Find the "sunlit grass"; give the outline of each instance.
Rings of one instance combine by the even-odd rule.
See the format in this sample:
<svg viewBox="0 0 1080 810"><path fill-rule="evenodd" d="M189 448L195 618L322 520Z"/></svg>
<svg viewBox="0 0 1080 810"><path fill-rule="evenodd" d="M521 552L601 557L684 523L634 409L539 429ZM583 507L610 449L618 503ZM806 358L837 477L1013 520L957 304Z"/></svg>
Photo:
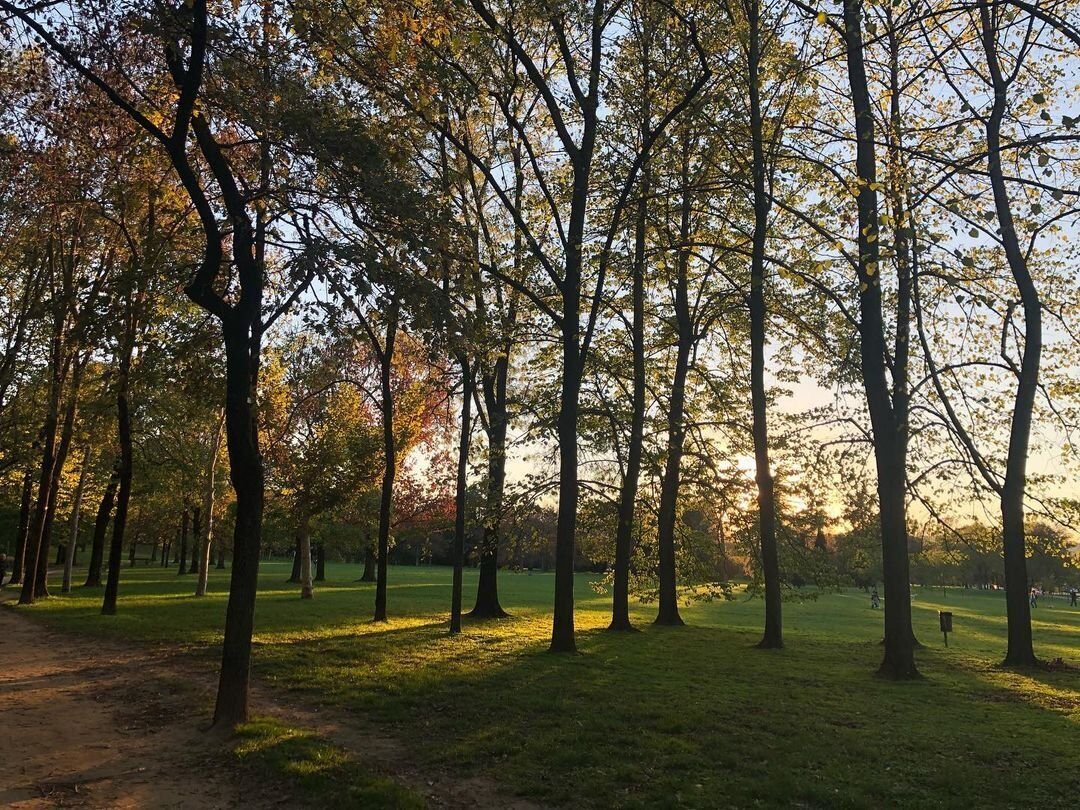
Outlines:
<svg viewBox="0 0 1080 810"><path fill-rule="evenodd" d="M758 651L762 606L757 600L703 603L683 609L688 628L652 628L653 607L634 606L640 634L607 634L608 601L579 576L577 591L579 656L549 655L551 575L501 573L501 594L511 620L466 623L462 636L446 635L451 572L437 568L391 568L388 623L370 623L374 586L355 582L357 567L330 565L328 582L302 603L283 562L263 564L256 624L255 671L264 680L344 713L361 713L404 742L422 763L497 779L506 789L546 802L579 806L745 806L750 804L828 806L1060 805L1062 798L1080 793L1080 676L1076 672L1014 673L996 668L1004 652L1004 601L1001 593L916 588L914 619L925 680L900 685L875 678L882 618L862 591L852 590L784 603L786 650ZM77 632L116 635L216 653L225 608L223 573L215 571L208 598L189 596L194 577L151 569L125 569L119 615L99 617L100 591L50 599L28 611L37 618ZM1034 616L1039 655L1080 664L1080 611L1044 598ZM936 618L939 609L953 610L955 632L944 649ZM466 595L475 589L474 572L466 572Z"/></svg>

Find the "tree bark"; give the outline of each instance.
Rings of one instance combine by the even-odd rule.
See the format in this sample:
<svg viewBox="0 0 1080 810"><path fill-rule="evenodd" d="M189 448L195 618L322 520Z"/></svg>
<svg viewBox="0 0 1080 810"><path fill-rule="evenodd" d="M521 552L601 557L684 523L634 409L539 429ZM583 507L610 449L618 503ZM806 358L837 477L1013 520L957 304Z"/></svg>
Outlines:
<svg viewBox="0 0 1080 810"><path fill-rule="evenodd" d="M375 548L371 541L370 536L367 536L365 540L366 543L364 551L364 567L362 575L359 581L364 582L376 582L376 559Z"/></svg>
<svg viewBox="0 0 1080 810"><path fill-rule="evenodd" d="M105 540L110 517L113 507L119 482L119 469L121 461L118 457L115 465L100 502L95 521L91 550L91 555L86 580L83 587L96 587L101 586L101 570L103 562Z"/></svg>
<svg viewBox="0 0 1080 810"><path fill-rule="evenodd" d="M198 573L198 561L201 555L201 541L203 536L202 521L202 514L200 505L197 504L192 507L191 544L192 545L190 562L187 573Z"/></svg>
<svg viewBox="0 0 1080 810"><path fill-rule="evenodd" d="M914 637L911 621L910 587L905 498L906 472L902 449L901 425L896 418L886 380L884 324L882 314L882 295L878 277L879 258L877 182L873 109L866 76L861 28L862 0L844 0L844 30L849 83L851 91L856 134L856 171L858 182L859 265L858 270L860 313L859 329L861 370L873 436L882 541L885 602L884 658L878 674L895 679L918 678L914 657Z"/></svg>
<svg viewBox="0 0 1080 810"><path fill-rule="evenodd" d="M68 539L65 557L61 593L70 593L72 570L75 558L75 551L78 535L81 509L83 497L89 466L90 450L89 446L85 451L79 479L73 501L71 514L69 522Z"/></svg>
<svg viewBox="0 0 1080 810"><path fill-rule="evenodd" d="M501 606L498 594L498 562L505 482L506 448L508 421L506 390L508 371L508 359L504 354L496 362L494 372L484 389L488 413L488 440L489 444L487 494L480 552L479 575L476 599L473 609L469 614L470 618L485 619L504 618L508 615Z"/></svg>
<svg viewBox="0 0 1080 810"><path fill-rule="evenodd" d="M659 625L680 626L684 624L678 610L675 528L681 473L681 462L685 437L685 389L689 368L690 355L695 339L694 328L691 317L689 295L689 250L686 246L690 237L691 193L689 186L688 156L684 154L682 171L683 197L680 213L680 245L676 266L675 312L677 331L676 361L667 416L667 455L661 485L661 493L658 516L658 557L659 599L658 614L654 623Z"/></svg>
<svg viewBox="0 0 1080 810"><path fill-rule="evenodd" d="M1024 344L1015 394L1004 480L1000 495L1008 633L1008 644L1004 664L1008 666L1030 667L1038 665L1033 646L1026 553L1025 514L1026 467L1034 405L1038 387L1042 345L1041 301L1017 234L1001 162L1001 123L1006 111L1009 81L1003 76L998 57L996 11L985 5L979 7L983 46L994 94L994 103L985 124L988 168L1002 240L1010 270L1020 295L1024 316Z"/></svg>
<svg viewBox="0 0 1080 810"><path fill-rule="evenodd" d="M301 517L297 532L298 547L300 562L300 575L301 599L313 599L311 548L309 522L306 515Z"/></svg>
<svg viewBox="0 0 1080 810"><path fill-rule="evenodd" d="M293 584L299 584L301 580L301 540L297 532L294 542L294 553L290 575L287 582Z"/></svg>
<svg viewBox="0 0 1080 810"><path fill-rule="evenodd" d="M316 570L314 580L317 582L324 582L326 578L326 572L325 565L326 561L325 554L325 546L323 542L319 542L315 547L316 557Z"/></svg>
<svg viewBox="0 0 1080 810"><path fill-rule="evenodd" d="M455 498L455 519L452 552L453 573L451 615L449 633L453 635L461 632L462 595L465 535L467 479L469 447L471 430L472 374L467 357L461 356L459 360L462 372L462 399L461 424L458 453Z"/></svg>
<svg viewBox="0 0 1080 810"><path fill-rule="evenodd" d="M108 572L102 608L102 615L114 615L116 610L123 543L131 491L133 467L133 455L130 416L128 399L129 391L130 370L137 331L136 320L130 299L128 303L128 320L123 350L120 358L117 388L118 441L120 450L116 506L108 565Z"/></svg>
<svg viewBox="0 0 1080 810"><path fill-rule="evenodd" d="M221 444L224 431L224 411L222 411L211 445L206 474L206 484L203 497L203 509L205 516L205 527L200 536L200 547L198 573L195 596L200 597L206 594L213 543L214 510L216 495L216 475Z"/></svg>
<svg viewBox="0 0 1080 810"><path fill-rule="evenodd" d="M760 94L760 12L758 0L750 0L748 4L749 43L748 48L748 86L750 106L753 161L753 201L755 222L752 243L751 273L749 303L751 354L751 379L752 421L759 520L760 553L765 593L765 623L763 636L758 646L764 648L779 648L783 646L782 627L782 606L776 528L776 504L769 455L767 404L764 378L767 313L764 290L765 255L770 199L766 188L767 168Z"/></svg>
<svg viewBox="0 0 1080 810"><path fill-rule="evenodd" d="M186 573L187 569L187 559L188 539L190 514L188 506L185 504L182 513L180 539L180 552L178 569L177 574L182 575Z"/></svg>
<svg viewBox="0 0 1080 810"><path fill-rule="evenodd" d="M381 401L384 454L384 472L382 480L378 534L378 579L376 585L374 622L387 621L387 577L388 549L391 521L393 490L396 473L396 450L394 432L394 397L392 387L392 366L397 328L399 302L395 298L391 305L386 328L386 337L380 356L380 372Z"/></svg>
<svg viewBox="0 0 1080 810"><path fill-rule="evenodd" d="M12 575L7 585L21 584L25 562L27 536L30 524L30 515L33 493L33 468L29 465L24 474L19 520L17 531L14 555L12 563Z"/></svg>

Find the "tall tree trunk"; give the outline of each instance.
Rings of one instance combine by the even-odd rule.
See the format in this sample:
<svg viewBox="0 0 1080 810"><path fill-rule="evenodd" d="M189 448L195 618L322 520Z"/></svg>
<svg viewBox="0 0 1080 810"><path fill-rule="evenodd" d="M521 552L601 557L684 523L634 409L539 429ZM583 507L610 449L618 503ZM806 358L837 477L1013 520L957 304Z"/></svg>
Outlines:
<svg viewBox="0 0 1080 810"><path fill-rule="evenodd" d="M187 573L198 573L198 561L201 555L201 540L203 536L201 506L197 504L192 507L191 544L192 545L190 562Z"/></svg>
<svg viewBox="0 0 1080 810"><path fill-rule="evenodd" d="M182 513L180 539L180 556L177 574L182 575L186 573L187 569L187 555L190 513L188 507L185 503Z"/></svg>
<svg viewBox="0 0 1080 810"><path fill-rule="evenodd" d="M1002 73L998 56L996 8L984 5L979 7L982 38L989 74L994 91L994 102L986 123L987 162L1002 241L1011 273L1020 295L1024 316L1024 343L1014 402L1004 480L1000 495L1008 633L1008 645L1004 663L1008 666L1034 666L1038 664L1033 648L1026 553L1025 518L1026 467L1034 405L1038 387L1042 344L1041 301L1017 234L1001 162L1001 123L1006 111L1009 82Z"/></svg>
<svg viewBox="0 0 1080 810"><path fill-rule="evenodd" d="M644 325L645 275L645 257L647 233L647 201L650 190L650 173L646 165L642 178L636 214L634 258L632 268L632 308L631 339L633 364L632 405L629 440L627 447L626 465L620 490L615 548L612 619L608 629L616 631L628 631L634 629L629 616L629 580L635 522L636 504L643 453L644 422L646 398L645 331ZM644 136L651 126L646 106L646 111L642 131Z"/></svg>
<svg viewBox="0 0 1080 810"><path fill-rule="evenodd" d="M73 501L71 515L69 520L68 539L65 557L61 593L70 593L72 570L75 558L75 552L78 536L81 508L89 466L90 448L86 447L79 479Z"/></svg>
<svg viewBox="0 0 1080 810"><path fill-rule="evenodd" d="M136 318L129 298L128 307L128 320L123 352L120 358L117 388L118 441L120 452L117 497L108 565L108 572L102 608L102 615L114 615L116 610L123 543L131 491L133 467L133 455L129 404L128 400L130 371L137 331Z"/></svg>
<svg viewBox="0 0 1080 810"><path fill-rule="evenodd" d="M120 467L121 462L118 458L104 492L96 516L92 541L90 562L84 587L96 587L101 586L101 570L103 562L105 538L119 483Z"/></svg>
<svg viewBox="0 0 1080 810"><path fill-rule="evenodd" d="M559 500L557 510L555 554L555 588L552 635L549 650L553 652L576 652L574 618L574 572L578 497L579 493L578 468L578 420L581 383L583 372L580 319L582 272L582 252L593 139L595 135L595 121L591 116L586 120L581 149L575 160L564 277L562 281L562 308L560 328L562 353L562 379L557 427L559 450Z"/></svg>
<svg viewBox="0 0 1080 810"><path fill-rule="evenodd" d="M317 582L324 582L326 578L326 570L325 545L322 541L315 545L316 561L316 568L314 580Z"/></svg>
<svg viewBox="0 0 1080 810"><path fill-rule="evenodd" d="M71 445L78 408L82 376L86 360L75 356L72 361L74 368L71 380L69 399L56 451L56 455L52 469L52 477L49 487L48 502L43 523L40 544L41 551L36 569L35 595L40 597L49 595L47 585L48 559L61 479Z"/></svg>
<svg viewBox="0 0 1080 810"><path fill-rule="evenodd" d="M365 536L364 561L364 567L362 575L359 581L364 582L376 582L376 558L375 549L369 534Z"/></svg>
<svg viewBox="0 0 1080 810"><path fill-rule="evenodd" d="M485 395L488 411L488 440L489 444L487 494L480 552L479 577L475 604L469 615L473 618L484 619L503 618L508 615L500 604L497 584L501 517L504 497L508 418L506 396L506 388L508 372L508 359L504 354L496 362L493 377L485 388Z"/></svg>
<svg viewBox="0 0 1080 810"><path fill-rule="evenodd" d="M229 596L220 675L215 707L214 724L221 727L232 727L247 720L252 630L257 586L264 499L264 469L259 443L259 428L256 407L258 400L258 374L261 351L261 324L256 313L261 311L261 304L251 307L256 314L250 321L234 313L224 321L226 352L226 435L230 461L230 477L236 496L236 514ZM261 284L257 294L261 302ZM261 268L261 258L255 262Z"/></svg>
<svg viewBox="0 0 1080 810"><path fill-rule="evenodd" d="M765 592L765 628L759 646L765 648L779 648L783 646L782 627L782 606L776 528L776 509L773 477L770 468L766 395L764 377L767 310L764 291L765 253L769 211L771 202L766 186L767 170L760 93L760 12L758 0L748 0L749 41L748 54L748 86L750 106L753 155L753 199L755 220L752 247L749 311L750 318L752 429L754 446L759 522L760 553Z"/></svg>
<svg viewBox="0 0 1080 810"><path fill-rule="evenodd" d="M457 466L455 501L455 520L452 552L453 574L450 634L461 633L462 591L465 533L468 457L471 431L472 373L467 357L463 355L458 359L462 370L462 399L461 422Z"/></svg>
<svg viewBox="0 0 1080 810"><path fill-rule="evenodd" d="M24 474L19 521L17 530L15 548L12 566L12 575L7 585L21 584L23 575L27 536L30 524L30 515L33 493L33 468L29 465Z"/></svg>
<svg viewBox="0 0 1080 810"><path fill-rule="evenodd" d="M297 530L298 549L300 560L300 582L302 599L309 599L313 597L311 548L309 522L308 517L303 515Z"/></svg>
<svg viewBox="0 0 1080 810"><path fill-rule="evenodd" d="M905 499L906 473L900 434L902 427L896 419L886 378L884 321L882 315L882 295L878 277L879 258L877 181L873 109L866 78L861 30L862 0L844 0L844 28L848 73L856 131L856 170L858 182L859 265L858 270L860 313L859 333L862 378L871 422L876 466L882 546L885 613L884 659L879 669L881 675L897 679L918 678L914 657L914 635L912 631Z"/></svg>
<svg viewBox="0 0 1080 810"><path fill-rule="evenodd" d="M299 584L301 580L301 540L298 532L294 541L294 554L291 569L290 576L287 581L288 583Z"/></svg>
<svg viewBox="0 0 1080 810"><path fill-rule="evenodd" d="M661 494L658 515L658 553L659 605L655 624L677 626L683 625L678 607L675 528L681 473L681 462L685 437L685 389L689 368L690 355L695 339L689 300L689 250L686 246L690 237L691 193L689 186L689 171L688 156L684 153L682 170L683 198L680 213L680 244L676 267L675 311L677 331L676 360L667 417L667 456L661 484Z"/></svg>
<svg viewBox="0 0 1080 810"><path fill-rule="evenodd" d="M205 516L205 526L199 538L200 546L198 573L195 596L202 596L206 594L213 542L213 530L216 493L216 475L221 444L224 431L224 411L222 411L210 450L207 467L203 500L203 509Z"/></svg>
<svg viewBox="0 0 1080 810"><path fill-rule="evenodd" d="M376 585L374 621L387 621L387 575L388 549L391 521L393 490L396 473L396 450L394 432L394 399L392 387L392 366L397 328L398 305L396 298L391 306L386 329L386 336L380 359L380 378L384 457L385 464L381 490L378 536L378 579Z"/></svg>

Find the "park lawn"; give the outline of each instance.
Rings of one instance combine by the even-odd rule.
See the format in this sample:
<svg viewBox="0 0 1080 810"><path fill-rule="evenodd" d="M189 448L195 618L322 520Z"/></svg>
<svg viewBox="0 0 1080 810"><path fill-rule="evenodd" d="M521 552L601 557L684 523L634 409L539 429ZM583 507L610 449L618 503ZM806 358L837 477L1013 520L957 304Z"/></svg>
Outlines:
<svg viewBox="0 0 1080 810"><path fill-rule="evenodd" d="M653 607L634 607L641 634L606 634L610 597L594 591L587 576L577 577L578 656L546 654L554 578L550 574L500 573L500 595L511 620L467 623L460 637L445 634L451 572L444 568L391 567L387 592L391 622L372 625L373 585L355 582L359 567L332 564L313 601L301 602L296 586L285 584L289 566L281 561L263 563L256 621L255 674L263 680L344 712L362 713L407 744L422 763L495 779L507 790L549 804L598 807L895 806L1066 806L1080 800L1080 671L1015 673L996 668L1005 648L1004 598L1001 593L916 588L914 617L924 680L895 684L872 676L880 657L881 614L862 591L850 590L784 603L785 650L757 650L763 604L740 595L734 600L694 604L684 609L685 628L652 628ZM99 617L100 593L78 590L19 610L58 629L187 646L195 653L216 654L223 620L227 577L215 570L208 597L193 598L194 578L153 567L124 570L118 616ZM1080 610L1044 598L1033 615L1037 653L1080 665ZM937 627L937 610L953 610L955 631L946 650ZM475 572L468 571L465 594L475 589Z"/></svg>

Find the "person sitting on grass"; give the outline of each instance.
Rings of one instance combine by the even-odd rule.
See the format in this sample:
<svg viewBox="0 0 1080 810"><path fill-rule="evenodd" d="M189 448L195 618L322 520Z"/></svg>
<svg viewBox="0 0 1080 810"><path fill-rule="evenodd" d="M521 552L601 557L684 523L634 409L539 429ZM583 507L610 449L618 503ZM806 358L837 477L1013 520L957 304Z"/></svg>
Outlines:
<svg viewBox="0 0 1080 810"><path fill-rule="evenodd" d="M878 609L880 606L880 602L878 593L876 586L872 589L871 596L871 609Z"/></svg>

